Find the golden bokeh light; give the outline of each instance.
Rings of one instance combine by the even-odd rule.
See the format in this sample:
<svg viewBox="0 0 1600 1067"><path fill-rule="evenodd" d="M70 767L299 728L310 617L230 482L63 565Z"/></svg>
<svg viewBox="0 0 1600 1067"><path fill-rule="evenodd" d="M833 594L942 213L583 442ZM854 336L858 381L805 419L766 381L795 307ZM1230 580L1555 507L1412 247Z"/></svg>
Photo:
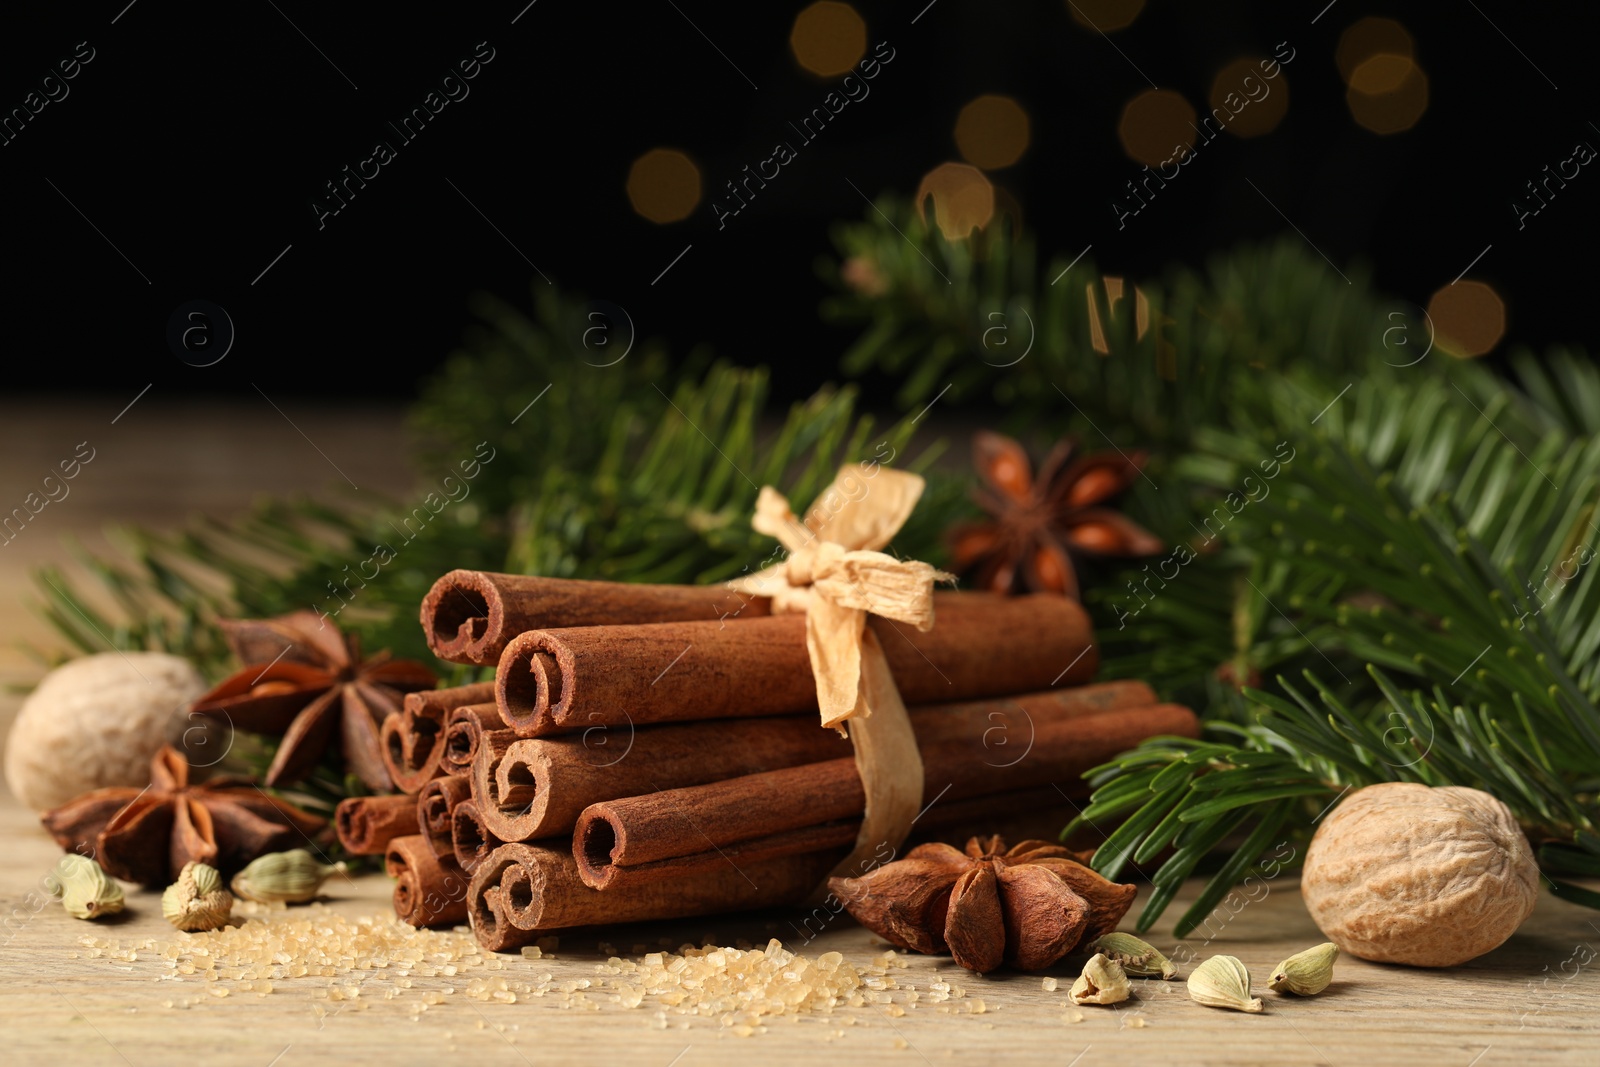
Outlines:
<svg viewBox="0 0 1600 1067"><path fill-rule="evenodd" d="M1289 105L1289 92L1286 79L1280 70L1276 77L1269 79L1263 76L1261 59L1240 59L1229 64L1218 73L1212 84L1209 99L1212 111L1209 117L1213 123L1222 123L1229 132L1245 138L1263 135L1275 129L1286 115Z"/></svg>
<svg viewBox="0 0 1600 1067"><path fill-rule="evenodd" d="M1013 99L1002 95L986 94L975 99L960 110L954 130L954 139L962 157L968 162L984 170L1002 169L1016 163L1029 146L1031 135L1029 114Z"/></svg>
<svg viewBox="0 0 1600 1067"><path fill-rule="evenodd" d="M951 162L939 165L924 176L916 192L915 201L922 222L927 225L926 204L930 197L933 201L935 222L947 240L967 238L974 229L984 229L995 214L995 192L991 183L981 170L968 164Z"/></svg>
<svg viewBox="0 0 1600 1067"><path fill-rule="evenodd" d="M1366 60L1351 73L1351 85L1346 94L1347 104L1356 123L1381 136L1410 130L1421 118L1429 105L1429 81L1425 73L1411 59L1387 54L1378 54ZM1403 75L1393 89L1371 93L1363 91L1361 86L1390 84L1398 70L1397 61L1404 66Z"/></svg>
<svg viewBox="0 0 1600 1067"><path fill-rule="evenodd" d="M1388 53L1378 53L1368 58L1355 68L1348 79L1349 88L1371 97L1394 92L1404 85L1416 65L1412 57Z"/></svg>
<svg viewBox="0 0 1600 1067"><path fill-rule="evenodd" d="M849 4L828 0L820 0L799 12L794 21L790 37L790 45L796 60L803 69L820 76L831 77L848 73L865 54L867 43L867 28L863 19Z"/></svg>
<svg viewBox="0 0 1600 1067"><path fill-rule="evenodd" d="M1378 54L1384 54L1414 59L1414 43L1410 33L1398 22L1389 18L1369 17L1355 22L1343 32L1336 50L1335 58L1341 76L1347 84L1351 84L1354 73L1365 61Z"/></svg>
<svg viewBox="0 0 1600 1067"><path fill-rule="evenodd" d="M1476 358L1492 351L1504 334L1506 326L1506 309L1501 297L1486 283L1465 280L1440 288L1429 300L1427 315L1432 324L1436 345L1448 354L1460 358Z"/></svg>
<svg viewBox="0 0 1600 1067"><path fill-rule="evenodd" d="M1134 97L1123 109L1118 126L1118 135L1124 151L1136 161L1152 166L1184 156L1184 150L1192 149L1196 135L1194 109L1181 94L1168 90L1147 90Z"/></svg>
<svg viewBox="0 0 1600 1067"><path fill-rule="evenodd" d="M1083 26L1102 32L1111 32L1125 28L1137 18L1145 5L1145 0L1067 0L1067 7L1073 19Z"/></svg>
<svg viewBox="0 0 1600 1067"><path fill-rule="evenodd" d="M675 149L655 148L638 157L630 167L626 185L627 194L634 210L648 220L658 223L676 222L686 218L699 204L702 193L701 175L697 166L687 155Z"/></svg>

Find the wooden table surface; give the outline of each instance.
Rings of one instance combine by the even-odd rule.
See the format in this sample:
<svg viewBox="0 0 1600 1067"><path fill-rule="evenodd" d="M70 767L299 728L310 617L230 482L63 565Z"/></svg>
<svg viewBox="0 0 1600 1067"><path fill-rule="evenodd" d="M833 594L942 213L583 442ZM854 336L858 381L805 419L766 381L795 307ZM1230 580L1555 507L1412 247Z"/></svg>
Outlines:
<svg viewBox="0 0 1600 1067"><path fill-rule="evenodd" d="M603 938L626 957L635 947L712 940L724 945L790 937L801 914L770 913L625 927L563 938L553 958L498 957L501 969L466 970L453 977L415 977L390 1000L388 972L364 971L359 1004L328 1000L332 978L280 979L265 996L243 990L238 982L177 976L150 950L131 962L95 957L78 941L87 934L133 946L144 939L174 940L154 893L130 892L125 921L91 925L30 894L59 853L26 813L12 801L0 808L0 910L5 916L0 975L0 1033L5 1035L4 1063L164 1066L176 1063L290 1067L298 1063L640 1064L655 1067L737 1062L804 1063L822 1057L906 1063L1194 1064L1475 1065L1600 1063L1600 916L1546 896L1522 930L1497 951L1452 971L1423 971L1340 959L1334 986L1317 998L1284 998L1262 988L1268 970L1288 954L1322 940L1303 908L1293 877L1280 879L1233 915L1219 911L1210 938L1183 941L1196 960L1219 952L1238 956L1249 968L1267 1008L1257 1016L1206 1008L1191 1002L1181 981L1136 980L1135 998L1115 1007L1071 1007L1065 996L1077 968L1070 961L1043 974L969 975L942 957L908 956L891 997L905 1014L881 1004L770 1019L763 1032L738 1037L714 1018L659 1016L659 1003L626 1008L602 988L588 991L598 1011L565 1006L555 992L510 1003L481 1002L464 993L471 976L505 977L510 984L588 979L602 986ZM389 915L390 881L376 874L329 882L327 908L349 916ZM801 949L808 957L835 950L863 971L886 946L842 918ZM965 992L943 1004L928 1003L928 990L939 980ZM1178 943L1160 933L1151 940L1176 957ZM231 987L225 1000L208 994L207 985ZM1060 979L1056 992L1043 990L1045 975ZM908 985L922 992L916 1006L907 1003Z"/></svg>
<svg viewBox="0 0 1600 1067"><path fill-rule="evenodd" d="M209 995L200 976L175 976L149 951L133 962L91 957L81 937L173 940L154 894L134 892L124 920L95 925L71 919L36 893L59 851L8 794L0 801L0 1063L164 1066L197 1064L293 1067L302 1063L626 1064L655 1067L737 1062L798 1063L821 1057L906 1063L1197 1064L1455 1065L1600 1064L1600 915L1545 896L1522 930L1498 950L1463 967L1436 973L1341 959L1333 988L1312 1000L1281 998L1258 987L1267 1011L1256 1016L1204 1008L1190 1001L1181 982L1136 981L1136 998L1114 1008L1068 1006L1072 961L1050 971L1061 987L1045 992L1041 975L968 976L946 958L908 957L890 1004L771 1019L763 1032L741 1038L708 1018L660 1017L650 998L632 1010L591 989L597 1011L565 1006L556 994L490 1004L466 997L463 977L415 977L401 990L386 973L370 972L356 1003L329 1000L330 978L282 979L267 995L235 990L225 999ZM325 462L270 410L166 409L152 396L95 441L106 442L69 500L53 508L0 558L0 642L42 638L38 623L18 608L27 588L25 565L66 558L58 540L121 519L173 526L195 508L222 514L241 506L253 491L298 491L328 484ZM601 979L600 936L627 955L635 944L790 940L801 915L770 914L697 920L564 938L553 960L507 956L472 973L520 981ZM1220 952L1239 956L1261 987L1269 969L1288 954L1321 941L1291 877L1273 881L1265 897L1213 918L1210 937L1182 943L1196 960ZM296 412L296 423L362 485L402 491L411 475L398 463L398 413ZM55 409L32 403L0 410L0 481L25 485L32 471L106 422L97 409ZM330 883L328 909L350 916L390 914L388 879L370 875ZM842 918L802 949L809 957L836 950L863 969L885 946ZM27 684L38 676L29 659L9 650L0 653L0 681ZM1150 940L1177 957L1169 925L1199 888L1190 884ZM933 1005L925 994L939 980L964 989L964 996ZM15 697L0 699L0 725L15 711ZM908 1004L909 985L923 992L921 1003Z"/></svg>

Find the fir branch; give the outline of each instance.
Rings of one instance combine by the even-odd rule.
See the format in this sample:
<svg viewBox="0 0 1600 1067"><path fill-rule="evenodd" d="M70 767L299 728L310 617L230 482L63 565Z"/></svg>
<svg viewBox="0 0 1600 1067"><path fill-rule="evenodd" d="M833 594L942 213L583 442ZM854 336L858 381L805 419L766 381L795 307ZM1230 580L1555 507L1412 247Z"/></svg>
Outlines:
<svg viewBox="0 0 1600 1067"><path fill-rule="evenodd" d="M1061 392L1093 416L1070 419L1082 431L1151 444L1185 445L1196 429L1228 422L1228 411L1251 381L1305 363L1331 375L1365 371L1381 360L1386 329L1401 327L1417 338L1425 332L1397 302L1385 302L1370 291L1364 271L1352 267L1350 285L1294 237L1218 256L1206 272L1177 268L1164 277L1127 281L1116 301L1091 256L1067 252L1044 267L1030 235L1014 235L1003 221L969 239L948 241L908 203L885 196L858 222L835 227L834 240L844 264L821 271L840 293L823 304L823 317L863 329L841 364L847 375L881 370L901 382L898 400L912 411L949 383L944 402L990 404L1005 408L1019 425L1062 412ZM1017 357L1031 339L1027 358Z"/></svg>

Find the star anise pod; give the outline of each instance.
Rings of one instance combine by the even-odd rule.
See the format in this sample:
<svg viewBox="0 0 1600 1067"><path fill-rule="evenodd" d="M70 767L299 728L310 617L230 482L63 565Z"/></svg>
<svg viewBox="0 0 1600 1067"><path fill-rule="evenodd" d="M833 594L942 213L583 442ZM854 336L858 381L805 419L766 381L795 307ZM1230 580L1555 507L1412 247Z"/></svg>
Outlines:
<svg viewBox="0 0 1600 1067"><path fill-rule="evenodd" d="M963 852L940 842L914 847L904 859L889 863L859 878L830 878L829 887L860 923L898 947L924 953L950 952L959 965L982 974L1004 963L1024 971L1049 967L1080 945L1116 928L1135 898L1136 886L1112 883L1082 863L1072 851L1043 841L1027 840L1009 849L1000 836L970 838Z"/></svg>
<svg viewBox="0 0 1600 1067"><path fill-rule="evenodd" d="M1076 456L1077 446L1071 439L1058 443L1034 477L1028 455L1017 441L997 433L981 432L974 437L972 458L984 485L973 496L992 518L955 527L950 534L954 570L975 573L976 587L1006 594L1020 589L1079 597L1074 558L1081 556L1132 557L1158 553L1164 546L1160 539L1108 505L1140 477L1146 453L1101 452Z"/></svg>
<svg viewBox="0 0 1600 1067"><path fill-rule="evenodd" d="M282 734L281 743L264 779L270 787L293 782L309 773L338 736L347 767L376 793L394 789L383 759L380 733L383 720L399 712L405 693L434 687L438 679L428 667L418 661L393 659L386 650L363 660L357 640L311 612L299 612L272 619L228 621L221 624L237 657L247 665L198 699L192 708L193 712L226 719L234 728L267 735Z"/></svg>
<svg viewBox="0 0 1600 1067"><path fill-rule="evenodd" d="M64 849L94 858L114 877L156 887L172 883L188 862L202 862L230 875L260 855L303 846L326 822L268 794L241 778L220 778L192 784L190 764L178 750L166 745L151 761L151 783L147 788L115 787L91 791L41 816L44 827Z"/></svg>

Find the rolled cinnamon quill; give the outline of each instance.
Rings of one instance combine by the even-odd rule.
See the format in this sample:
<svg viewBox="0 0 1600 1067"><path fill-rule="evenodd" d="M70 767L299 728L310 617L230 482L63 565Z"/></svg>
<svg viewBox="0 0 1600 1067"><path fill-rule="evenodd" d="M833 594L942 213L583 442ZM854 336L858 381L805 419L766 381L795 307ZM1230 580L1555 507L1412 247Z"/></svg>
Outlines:
<svg viewBox="0 0 1600 1067"><path fill-rule="evenodd" d="M657 878L682 878L714 869L731 846L751 861L786 849L797 832L843 821L858 824L866 803L854 759L841 759L595 804L581 813L574 832L574 854L584 883L598 890L646 884ZM1163 704L1045 723L1006 750L956 740L919 744L924 766L924 796L932 808L944 799L959 800L1058 782L1075 782L1086 770L1156 734L1198 735L1198 719L1184 706Z"/></svg>
<svg viewBox="0 0 1600 1067"><path fill-rule="evenodd" d="M467 896L469 880L453 859L440 860L422 835L394 838L385 855L386 872L397 881L393 897L394 910L399 918L415 927L451 925L462 922L467 916Z"/></svg>
<svg viewBox="0 0 1600 1067"><path fill-rule="evenodd" d="M464 776L450 775L429 781L418 794L415 801L417 830L427 838L436 855L442 858L454 856L451 814L456 807L470 797L470 780Z"/></svg>
<svg viewBox="0 0 1600 1067"><path fill-rule="evenodd" d="M497 837L485 824L475 803L469 799L457 805L451 814L451 856L464 871L474 872L482 861L493 851L505 842Z"/></svg>
<svg viewBox="0 0 1600 1067"><path fill-rule="evenodd" d="M464 706L452 711L447 722L440 765L447 774L468 775L483 735L487 731L499 731L507 729L496 704L491 701Z"/></svg>
<svg viewBox="0 0 1600 1067"><path fill-rule="evenodd" d="M397 788L406 793L416 794L425 782L441 774L440 762L448 716L455 708L495 700L494 683L489 682L406 694L401 714L385 720L381 734L384 763Z"/></svg>
<svg viewBox="0 0 1600 1067"><path fill-rule="evenodd" d="M599 727L579 733L543 739L515 739L498 752L493 745L482 747L472 769L473 797L486 828L504 841L519 841L570 833L582 809L597 801L699 784L850 755L849 742L820 727L814 717L791 716L778 718L648 726L635 730L627 726Z"/></svg>
<svg viewBox="0 0 1600 1067"><path fill-rule="evenodd" d="M501 757L480 757L473 766L473 795L484 824L503 841L522 841L571 832L581 811L593 803L851 756L850 744L805 715L772 718L647 726L602 726L558 737L514 741ZM1019 753L1038 724L1157 702L1154 692L1142 682L1120 681L996 699L911 708L913 727L923 743L963 740L1000 752Z"/></svg>
<svg viewBox="0 0 1600 1067"><path fill-rule="evenodd" d="M439 579L424 598L420 618L431 650L446 661L484 665L496 663L508 642L525 631L580 626L602 626L656 622L719 620L767 615L770 601L715 586L682 586L616 583L454 570Z"/></svg>
<svg viewBox="0 0 1600 1067"><path fill-rule="evenodd" d="M510 921L510 900L501 884L506 870L516 864L530 862L535 852L534 846L512 843L497 848L472 872L467 893L467 907L470 924L480 946L490 952L508 952L535 941L539 935L533 931L521 929Z"/></svg>
<svg viewBox="0 0 1600 1067"><path fill-rule="evenodd" d="M1088 791L1081 782L1063 792L1050 787L1018 790L933 804L916 825L927 840L950 839L952 826L968 830L953 834L956 839L1031 826L1027 836L1049 839L1075 812L1071 797L1086 798ZM692 877L713 866L711 859L745 868L765 860L854 845L859 829L859 820L817 824L755 838L709 852L661 860L632 867L609 867L604 888L607 893L668 877ZM579 856L581 877L592 886Z"/></svg>
<svg viewBox="0 0 1600 1067"><path fill-rule="evenodd" d="M502 717L520 735L532 738L565 729L798 713L816 708L815 685L806 645L804 615L790 614L725 622L684 622L530 631L512 640L501 657L496 682ZM948 594L936 598L937 624L926 634L884 618L868 617L906 704L974 699L1079 684L1091 678L1098 663L1088 616L1076 602L1057 596L998 597L985 594Z"/></svg>
<svg viewBox="0 0 1600 1067"><path fill-rule="evenodd" d="M416 798L404 794L347 798L339 803L335 812L336 831L342 846L353 855L379 855L385 853L394 838L418 834Z"/></svg>
<svg viewBox="0 0 1600 1067"><path fill-rule="evenodd" d="M475 872L468 895L474 930L482 946L495 951L528 942L504 929L508 925L529 934L573 927L674 918L775 906L800 900L843 854L843 848L744 864L724 863L721 869L603 893L582 883L570 850L511 842L496 849Z"/></svg>

